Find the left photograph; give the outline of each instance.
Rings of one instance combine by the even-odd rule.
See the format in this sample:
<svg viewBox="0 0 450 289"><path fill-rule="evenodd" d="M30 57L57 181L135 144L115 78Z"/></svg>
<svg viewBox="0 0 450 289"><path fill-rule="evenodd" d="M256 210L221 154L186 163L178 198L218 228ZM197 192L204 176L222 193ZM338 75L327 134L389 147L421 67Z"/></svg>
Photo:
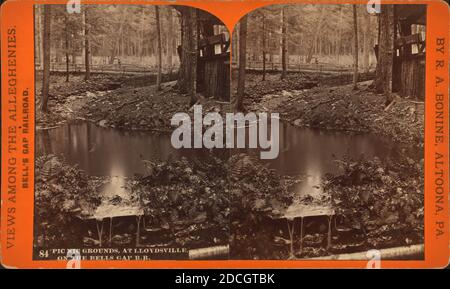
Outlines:
<svg viewBox="0 0 450 289"><path fill-rule="evenodd" d="M125 5L83 5L78 10L68 11L66 5L48 5L35 5L35 47L36 139L34 239L34 260L52 260L70 258L78 254L84 260L210 259L228 259L229 221L229 206L227 174L228 152L223 149L179 149L172 144L171 135L176 128L173 124L172 117L178 113L195 118L196 105L201 105L203 114L213 112L222 114L230 110L230 34L221 20L205 11L185 6Z"/></svg>

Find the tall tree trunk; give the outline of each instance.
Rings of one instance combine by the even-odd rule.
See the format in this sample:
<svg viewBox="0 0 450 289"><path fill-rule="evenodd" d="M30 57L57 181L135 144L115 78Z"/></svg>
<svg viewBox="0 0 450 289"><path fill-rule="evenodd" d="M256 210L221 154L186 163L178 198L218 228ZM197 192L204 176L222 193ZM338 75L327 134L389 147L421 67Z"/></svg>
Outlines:
<svg viewBox="0 0 450 289"><path fill-rule="evenodd" d="M235 110L238 111L243 111L244 109L243 105L243 101L245 89L246 67L246 58L247 28L247 15L240 20L239 31L239 61L238 82L236 99Z"/></svg>
<svg viewBox="0 0 450 289"><path fill-rule="evenodd" d="M185 55L187 59L188 77L188 81L187 88L190 99L190 104L193 105L196 103L197 99L196 91L197 83L197 71L198 39L197 14L197 10L193 8L189 8L188 11L189 15L188 19L189 29L188 42L188 46L185 52Z"/></svg>
<svg viewBox="0 0 450 289"><path fill-rule="evenodd" d="M48 108L47 109L49 89L50 77L50 45L51 47L50 38L51 14L51 5L46 4L48 5L44 5L44 11L43 44L43 78L41 96L41 108L40 106L42 112L47 112Z"/></svg>
<svg viewBox="0 0 450 289"><path fill-rule="evenodd" d="M69 15L65 14L65 48L66 66L66 82L69 82L69 37L68 26L69 28L68 20L68 16Z"/></svg>
<svg viewBox="0 0 450 289"><path fill-rule="evenodd" d="M113 64L116 57L116 55L120 55L121 49L121 41L122 39L124 22L126 21L126 17L125 10L122 10L122 11L119 30L119 37L117 37L115 42L113 42L113 47L111 52L110 63L111 64Z"/></svg>
<svg viewBox="0 0 450 289"><path fill-rule="evenodd" d="M286 17L287 11L287 5L284 5L282 9L282 59L282 68L281 79L285 79L287 75L287 25L287 15Z"/></svg>
<svg viewBox="0 0 450 289"><path fill-rule="evenodd" d="M321 13L320 11L319 21L316 27L316 30L314 34L314 39L312 43L311 41L310 47L309 47L306 59L306 63L310 63L312 59L313 51L316 50L317 50L317 45L318 39L321 29L322 24L324 20L325 12L325 8L323 7L321 7Z"/></svg>
<svg viewBox="0 0 450 289"><path fill-rule="evenodd" d="M39 68L42 69L43 67L43 16L43 6L41 5L37 5L35 6L36 11L35 11L37 16L36 18L37 44L37 48L36 46L38 59Z"/></svg>
<svg viewBox="0 0 450 289"><path fill-rule="evenodd" d="M114 62L115 57L116 53L116 46L114 43L112 44L113 46L111 50L111 54L109 60L109 64L113 64Z"/></svg>
<svg viewBox="0 0 450 289"><path fill-rule="evenodd" d="M358 56L359 52L358 45L358 34L357 15L357 7L354 3L353 6L353 18L354 38L354 65L353 84L353 89L357 89L358 75Z"/></svg>
<svg viewBox="0 0 450 289"><path fill-rule="evenodd" d="M173 61L172 59L173 55L174 41L173 32L174 34L173 27L173 15L172 8L168 6L168 22L167 49L167 63L169 71L169 74L172 74L173 65Z"/></svg>
<svg viewBox="0 0 450 289"><path fill-rule="evenodd" d="M71 36L71 44L72 42L71 48L72 64L72 65L76 71L76 59L77 55L76 57L77 52L75 43L74 36Z"/></svg>
<svg viewBox="0 0 450 289"><path fill-rule="evenodd" d="M264 13L263 12L262 19L262 47L263 69L263 73L262 80L265 81L266 79L266 39L266 18Z"/></svg>
<svg viewBox="0 0 450 289"><path fill-rule="evenodd" d="M393 66L394 48L394 5L388 5L383 5L380 15L379 24L379 36L378 51L375 84L375 88L378 93L382 93L386 95L386 104L391 102Z"/></svg>
<svg viewBox="0 0 450 289"><path fill-rule="evenodd" d="M89 30L88 9L86 5L85 4L84 11L84 34L85 46L84 44L85 54L85 80L89 80L90 78L90 43L89 36L90 38L89 31Z"/></svg>
<svg viewBox="0 0 450 289"><path fill-rule="evenodd" d="M180 66L179 68L177 85L179 89L180 93L187 93L187 74L186 72L187 68L185 56L185 51L188 45L186 37L187 32L189 28L188 27L187 13L186 9L181 8L183 12L180 18L181 45L177 47L177 53L179 57Z"/></svg>
<svg viewBox="0 0 450 289"><path fill-rule="evenodd" d="M61 37L59 39L59 49L55 49L57 50L57 63L59 64L63 62L64 56L64 39L65 38Z"/></svg>
<svg viewBox="0 0 450 289"><path fill-rule="evenodd" d="M156 27L157 33L157 78L156 82L157 90L161 90L162 67L162 51L161 34L160 17L159 6L156 5L155 8Z"/></svg>
<svg viewBox="0 0 450 289"><path fill-rule="evenodd" d="M238 37L234 37L233 41L231 42L234 44L233 55L233 59L239 59L239 27L238 25L235 29L233 34Z"/></svg>
<svg viewBox="0 0 450 289"><path fill-rule="evenodd" d="M123 60L124 56L124 34L122 29L120 36L120 44L119 49L120 47L119 54L120 56Z"/></svg>
<svg viewBox="0 0 450 289"><path fill-rule="evenodd" d="M366 20L365 22L364 41L364 65L366 72L369 70L370 65L370 61L371 43L370 38L371 20L371 16L369 15L367 15L365 19Z"/></svg>
<svg viewBox="0 0 450 289"><path fill-rule="evenodd" d="M142 60L144 52L144 37L145 39L144 30L144 26L142 26L139 32L140 39L138 40L139 46L139 59ZM141 16L143 20L145 16L145 9L143 5L142 10L142 14Z"/></svg>

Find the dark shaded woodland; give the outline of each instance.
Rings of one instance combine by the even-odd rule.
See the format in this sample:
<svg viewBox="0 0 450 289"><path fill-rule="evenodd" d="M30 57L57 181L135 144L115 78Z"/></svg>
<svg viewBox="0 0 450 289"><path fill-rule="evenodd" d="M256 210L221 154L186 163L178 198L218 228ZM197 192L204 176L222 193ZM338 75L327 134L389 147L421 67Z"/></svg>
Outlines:
<svg viewBox="0 0 450 289"><path fill-rule="evenodd" d="M233 51L232 92L236 111L278 113L283 127L280 137L280 157L267 165L285 177L300 178L298 186L292 194L288 192L257 198L255 203L232 214L232 241L230 250L232 258L294 259L328 255L335 255L324 258L344 257L340 253L353 253L346 258L356 258L371 248L389 248L404 259L423 259L423 174L426 5L381 5L380 13L368 13L365 5L269 5L256 10L243 17L233 32ZM365 144L346 141L346 136L353 140L360 137L367 140ZM385 145L392 151L388 156L379 155ZM267 203L286 206L277 217L279 207L275 205L265 207ZM253 171L246 181L261 175ZM243 194L247 190L245 186L237 191ZM338 152L341 145L346 152ZM380 149L370 148L369 143Z"/></svg>
<svg viewBox="0 0 450 289"><path fill-rule="evenodd" d="M370 249L392 249L405 259L423 259L423 174L426 5L382 5L381 13L368 14L365 5L309 5L272 5L258 9L241 18L231 36L219 18L200 10L184 6L118 5L84 5L79 14L67 14L63 5L36 5L36 113L37 135L36 190L36 248L61 247L134 247L189 248L189 254L158 256L154 258L297 259L365 252ZM260 160L256 150L176 149L171 144L172 116L179 111L192 116L194 103L202 105L203 112L253 112L278 113L280 118L279 137L280 155L274 160Z"/></svg>
<svg viewBox="0 0 450 289"><path fill-rule="evenodd" d="M239 38L244 36L239 32L241 26L247 25L245 66L247 70L262 74L261 78L264 82L267 73L280 72L280 80L286 79L287 72L325 72L343 74L352 73L354 86L358 81L358 73L372 72L376 71L376 86L378 92L397 93L402 96L422 100L424 93L425 9L423 5L384 5L380 14L369 14L364 5L292 5L278 6L274 5L258 9L252 12L236 27L233 45L233 65L237 70L243 49L239 42Z"/></svg>
<svg viewBox="0 0 450 289"><path fill-rule="evenodd" d="M40 108L46 113L51 80L50 73L64 73L67 82L71 82L70 75L83 73L85 81L90 80L92 73L119 75L156 75L156 87L161 88L162 75L169 75L172 79L176 78L179 92L189 96L191 106L201 98L213 98L226 101L229 99L229 33L220 20L209 14L196 9L180 6L155 6L111 5L107 6L83 5L81 13L67 14L64 5L37 5L36 10L36 69L43 74L43 80L39 90L41 94Z"/></svg>

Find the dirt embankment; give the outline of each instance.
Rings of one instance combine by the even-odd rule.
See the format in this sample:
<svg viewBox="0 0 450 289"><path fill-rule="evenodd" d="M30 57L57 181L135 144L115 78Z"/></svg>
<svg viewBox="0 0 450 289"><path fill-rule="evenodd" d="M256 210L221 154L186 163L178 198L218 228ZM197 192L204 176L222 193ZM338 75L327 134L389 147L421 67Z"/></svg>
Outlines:
<svg viewBox="0 0 450 289"><path fill-rule="evenodd" d="M92 102L82 108L81 113L84 118L101 126L125 129L136 130L168 131L170 128L170 119L175 113L189 110L189 101L188 97L180 95L174 88L175 83L170 83L169 85L165 84L161 91L157 91L155 86L148 86L137 88L131 88L125 87L94 98Z"/></svg>
<svg viewBox="0 0 450 289"><path fill-rule="evenodd" d="M393 103L387 106L385 97L374 92L370 87L371 81L359 82L357 91L353 89L351 84L332 86L339 81L339 76L334 76L335 79L330 82L333 76L319 78L316 76L298 75L298 83L292 83L292 78L285 81L275 80L270 80L256 84L247 88L248 97L246 103L248 111L263 111L280 113L281 119L299 127L308 127L324 129L366 133L372 133L389 138L395 142L410 147L423 148L424 132L424 103L397 97Z"/></svg>
<svg viewBox="0 0 450 289"><path fill-rule="evenodd" d="M348 74L324 73L317 73L313 72L309 73L301 72L289 72L285 80L280 80L280 73L267 73L264 82L262 79L262 74L259 72L249 72L246 76L246 86L244 104L249 105L255 102L259 102L263 96L267 95L276 94L284 90L301 90L310 89L316 87L325 87L343 85L352 83L352 75ZM362 73L359 78L360 81L364 81L373 79L373 72ZM237 73L233 73L234 78L232 83L234 95L236 93L237 85Z"/></svg>
<svg viewBox="0 0 450 289"><path fill-rule="evenodd" d="M90 80L85 81L83 75L71 75L68 83L64 75L58 74L52 75L50 79L50 86L47 113L43 113L39 108L41 103L41 94L42 76L38 74L36 84L36 124L38 128L47 128L57 126L68 121L72 121L77 118L79 109L85 104L90 102L95 92L100 93L116 89L122 86L125 79L118 75L93 74Z"/></svg>
<svg viewBox="0 0 450 289"><path fill-rule="evenodd" d="M131 89L127 88L119 89L97 97L90 103L82 108L81 112L84 118L94 122L101 126L133 130L160 132L172 132L174 128L171 124L172 117L177 113L188 113L193 119L193 110L189 103L189 96L180 94L176 86L176 82L162 83L162 89L158 92L155 86L149 86ZM223 113L231 110L231 104L219 102L212 99L206 99L199 95L199 103L202 107L202 114L209 112L216 112Z"/></svg>
<svg viewBox="0 0 450 289"><path fill-rule="evenodd" d="M43 113L37 108L37 127L42 129L54 127L64 123L82 120L93 122L101 126L131 130L153 131L160 132L169 132L173 130L170 121L174 114L178 112L186 112L192 115L193 112L189 105L189 96L179 93L175 81L163 82L161 90L157 90L151 79L147 80L142 76L126 76L94 74L90 81L84 81L83 76L72 76L70 82L65 82L65 77L61 76L52 77L48 109L48 113ZM226 103L218 102L212 99L206 99L199 95L200 102L204 113L211 111L223 112L231 110L231 105ZM39 107L40 100L38 95L37 102L37 107Z"/></svg>

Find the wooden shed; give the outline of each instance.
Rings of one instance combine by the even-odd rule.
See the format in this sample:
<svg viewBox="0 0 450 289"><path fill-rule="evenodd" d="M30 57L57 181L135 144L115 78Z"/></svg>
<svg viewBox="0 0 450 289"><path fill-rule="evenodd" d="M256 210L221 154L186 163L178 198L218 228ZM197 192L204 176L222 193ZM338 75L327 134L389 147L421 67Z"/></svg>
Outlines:
<svg viewBox="0 0 450 289"><path fill-rule="evenodd" d="M198 47L199 51L198 60L198 68L197 89L202 92L207 97L212 97L223 100L229 100L230 90L230 36L224 24L217 18L207 13L204 17L199 17L199 38Z"/></svg>
<svg viewBox="0 0 450 289"><path fill-rule="evenodd" d="M393 68L392 91L397 93L403 97L410 97L408 98L423 100L425 93L425 51L426 47L425 36L426 14L426 5L394 5L394 17L395 21L394 40L394 55Z"/></svg>
<svg viewBox="0 0 450 289"><path fill-rule="evenodd" d="M230 101L230 38L228 30L221 20L205 11L179 6L175 6L182 16L182 40L181 44L178 48L181 60L180 75L182 90L189 91L190 82L191 86L194 78L196 93L208 98L213 98L223 101ZM195 51L196 59L187 59L192 55L185 51ZM193 78L192 72L196 70L196 74ZM193 45L192 40L193 38L197 39ZM182 88L185 84L186 89Z"/></svg>

